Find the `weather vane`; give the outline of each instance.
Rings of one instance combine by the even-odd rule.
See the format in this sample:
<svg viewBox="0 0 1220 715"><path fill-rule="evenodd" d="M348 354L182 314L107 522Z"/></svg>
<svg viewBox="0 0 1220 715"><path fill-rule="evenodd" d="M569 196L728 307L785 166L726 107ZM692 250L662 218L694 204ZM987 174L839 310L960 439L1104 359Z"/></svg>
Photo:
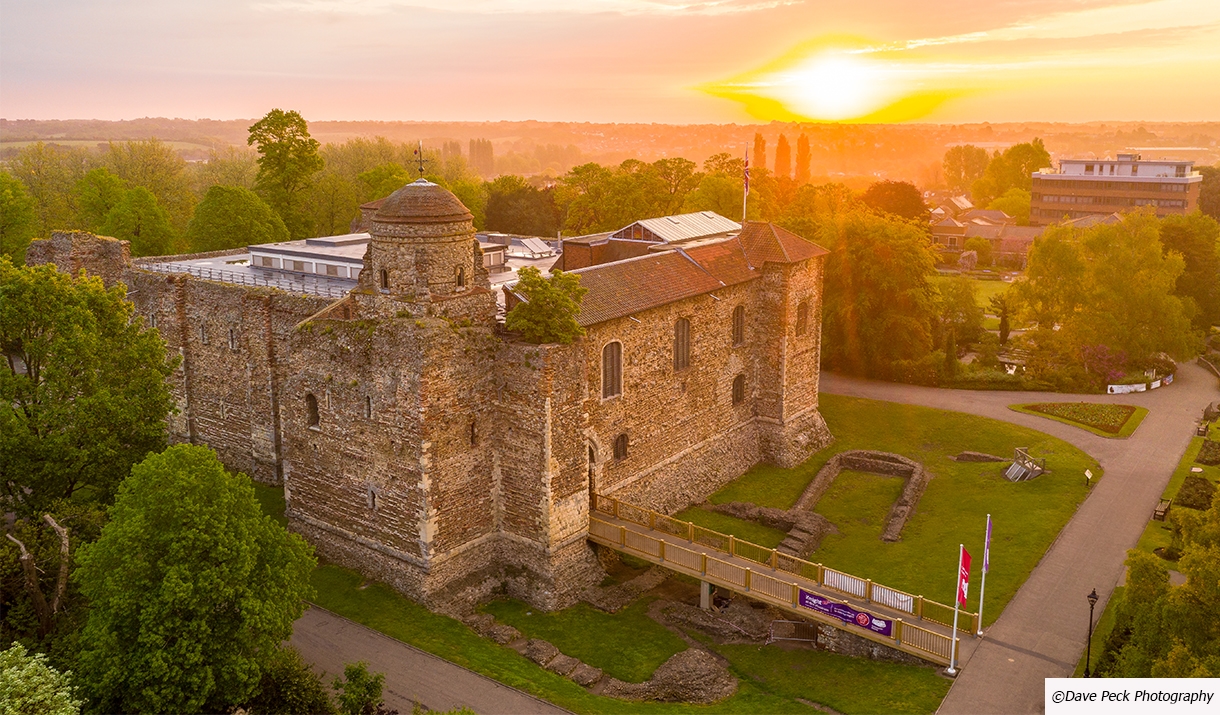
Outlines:
<svg viewBox="0 0 1220 715"><path fill-rule="evenodd" d="M423 178L425 172L424 165L424 156L422 150L422 139L420 139L415 153L418 158L418 168L420 177Z"/></svg>

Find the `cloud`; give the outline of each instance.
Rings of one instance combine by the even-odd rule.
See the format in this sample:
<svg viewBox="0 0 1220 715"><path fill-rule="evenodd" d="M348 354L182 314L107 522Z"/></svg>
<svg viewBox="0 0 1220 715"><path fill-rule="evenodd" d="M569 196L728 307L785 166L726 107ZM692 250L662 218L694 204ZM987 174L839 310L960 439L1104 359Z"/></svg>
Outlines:
<svg viewBox="0 0 1220 715"><path fill-rule="evenodd" d="M478 15L515 14L592 14L610 13L624 15L721 15L757 12L800 3L804 0L447 0L268 0L253 4L254 9L274 11L287 11L344 15L366 15L383 14L403 10L421 10Z"/></svg>

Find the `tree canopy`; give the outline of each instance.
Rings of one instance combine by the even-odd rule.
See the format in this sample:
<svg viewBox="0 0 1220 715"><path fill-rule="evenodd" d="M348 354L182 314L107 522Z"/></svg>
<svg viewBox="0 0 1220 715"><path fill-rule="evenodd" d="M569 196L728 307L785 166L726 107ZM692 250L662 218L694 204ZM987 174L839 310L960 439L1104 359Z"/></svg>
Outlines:
<svg viewBox="0 0 1220 715"><path fill-rule="evenodd" d="M77 715L83 702L76 697L70 673L60 673L47 663L44 654L29 654L22 644L13 642L7 650L0 651L0 699L5 715Z"/></svg>
<svg viewBox="0 0 1220 715"><path fill-rule="evenodd" d="M540 190L520 176L506 175L498 178L488 184L488 196L486 204L484 224L488 230L532 236L555 236L559 228L557 210L554 202L553 189Z"/></svg>
<svg viewBox="0 0 1220 715"><path fill-rule="evenodd" d="M976 205L985 206L1006 193L1009 189L1016 188L1028 190L1032 187L1032 172L1051 166L1050 154L1039 137L1031 141L1011 146L1002 153L996 152L987 165L982 177L976 180L971 186L972 198Z"/></svg>
<svg viewBox="0 0 1220 715"><path fill-rule="evenodd" d="M260 155L256 186L258 193L277 211L294 238L306 236L311 228L301 205L304 194L314 175L324 167L324 161L318 152L319 142L311 137L305 119L297 111L286 111L275 108L250 127L247 144L255 146Z"/></svg>
<svg viewBox="0 0 1220 715"><path fill-rule="evenodd" d="M77 223L85 230L96 232L100 230L108 215L124 198L128 188L126 182L107 168L97 167L86 173L73 187L73 198L77 211Z"/></svg>
<svg viewBox="0 0 1220 715"><path fill-rule="evenodd" d="M129 241L131 254L135 256L155 256L173 253L175 235L168 213L158 203L152 192L142 186L137 186L126 191L121 199L107 214L100 228L102 234Z"/></svg>
<svg viewBox="0 0 1220 715"><path fill-rule="evenodd" d="M160 336L133 316L133 305L125 299L126 288L120 284L106 290L99 278L72 278L47 265L17 268L0 256L0 352L8 358L0 363L0 485L8 508L25 514L45 509L54 500L69 497L86 486L105 502L135 463L165 446L165 419L174 405L165 381L173 369Z"/></svg>
<svg viewBox="0 0 1220 715"><path fill-rule="evenodd" d="M289 240L288 232L279 216L254 192L241 187L213 186L208 191L203 201L198 205L187 230L187 238L192 252L206 252Z"/></svg>
<svg viewBox="0 0 1220 715"><path fill-rule="evenodd" d="M120 489L99 540L80 549L75 577L92 606L80 639L81 681L97 710L109 712L173 712L226 711L249 700L282 641L288 638L310 592L308 577L315 564L312 548L261 511L248 476L228 474L210 449L178 444L135 465Z"/></svg>
<svg viewBox="0 0 1220 715"><path fill-rule="evenodd" d="M969 191L974 182L983 177L990 159L987 150L968 144L951 147L945 154L942 162L944 179L951 190L959 192Z"/></svg>
<svg viewBox="0 0 1220 715"><path fill-rule="evenodd" d="M1022 188L1013 187L1009 189L1001 196L993 200L987 205L987 209L1002 211L1016 219L1017 225L1025 226L1029 225L1029 219L1031 208L1031 192Z"/></svg>
<svg viewBox="0 0 1220 715"><path fill-rule="evenodd" d="M19 265L24 263L25 251L36 231L37 219L35 212L35 203L26 191L23 184L6 171L0 171L0 255L8 256L12 262Z"/></svg>
<svg viewBox="0 0 1220 715"><path fill-rule="evenodd" d="M1183 271L1177 280L1174 293L1180 297L1192 301L1194 306L1194 324L1196 328L1205 329L1220 322L1220 224L1213 217L1197 212L1190 215L1169 215L1160 220L1160 239L1165 252L1175 251L1183 257Z"/></svg>
<svg viewBox="0 0 1220 715"><path fill-rule="evenodd" d="M535 343L570 343L585 332L576 320L581 301L587 289L579 285L579 275L556 270L552 272L549 278L544 277L536 267L525 267L518 272L519 280L512 290L524 299L510 310L506 318L506 329L521 332L525 340Z"/></svg>
<svg viewBox="0 0 1220 715"><path fill-rule="evenodd" d="M918 188L907 182L887 180L871 184L861 197L863 203L877 210L907 219L923 221L927 219L929 211Z"/></svg>

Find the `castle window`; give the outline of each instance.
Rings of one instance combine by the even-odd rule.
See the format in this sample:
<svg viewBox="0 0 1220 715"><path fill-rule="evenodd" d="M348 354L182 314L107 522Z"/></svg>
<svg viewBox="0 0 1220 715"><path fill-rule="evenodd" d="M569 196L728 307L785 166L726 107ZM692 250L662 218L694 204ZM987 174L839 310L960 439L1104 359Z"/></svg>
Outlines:
<svg viewBox="0 0 1220 715"><path fill-rule="evenodd" d="M149 327L153 329L157 328L157 317L155 314L151 314L148 321Z"/></svg>
<svg viewBox="0 0 1220 715"><path fill-rule="evenodd" d="M199 331L200 333L200 342L204 345L208 345L208 337L205 325L200 325Z"/></svg>
<svg viewBox="0 0 1220 715"><path fill-rule="evenodd" d="M371 485L367 487L367 500L368 508L376 511L378 507L377 500L377 494L374 488Z"/></svg>
<svg viewBox="0 0 1220 715"><path fill-rule="evenodd" d="M734 378L732 386L732 401L734 405L741 404L745 399L745 375L739 375Z"/></svg>
<svg viewBox="0 0 1220 715"><path fill-rule="evenodd" d="M312 394L307 394L305 398L307 413L307 423L310 428L318 429L320 426L320 418L317 398Z"/></svg>
<svg viewBox="0 0 1220 715"><path fill-rule="evenodd" d="M465 268L461 266L458 266L455 271L455 280L457 289L461 289L466 287L466 277Z"/></svg>
<svg viewBox="0 0 1220 715"><path fill-rule="evenodd" d="M380 280L380 287L382 291L388 292L390 286L388 270L384 269L381 269L379 274Z"/></svg>
<svg viewBox="0 0 1220 715"><path fill-rule="evenodd" d="M238 350L238 344L236 330L233 328L229 328L228 335L228 339L229 349L234 351Z"/></svg>
<svg viewBox="0 0 1220 715"><path fill-rule="evenodd" d="M683 318L675 322L674 343L674 370L677 371L685 369L690 365L690 320Z"/></svg>
<svg viewBox="0 0 1220 715"><path fill-rule="evenodd" d="M808 331L808 305L807 301L801 301L798 305L796 311L796 320L795 331L797 336L802 336Z"/></svg>
<svg viewBox="0 0 1220 715"><path fill-rule="evenodd" d="M365 418L371 418L372 414L372 406L371 397L366 396L364 403L364 414Z"/></svg>
<svg viewBox="0 0 1220 715"><path fill-rule="evenodd" d="M622 347L620 342L610 342L603 348L602 363L602 395L603 399L620 395L622 391Z"/></svg>
<svg viewBox="0 0 1220 715"><path fill-rule="evenodd" d="M732 341L733 345L742 345L745 341L745 313L744 306L738 306L733 310L732 323Z"/></svg>
<svg viewBox="0 0 1220 715"><path fill-rule="evenodd" d="M472 420L469 426L469 442L470 446L477 446L478 442L477 423Z"/></svg>
<svg viewBox="0 0 1220 715"><path fill-rule="evenodd" d="M627 457L628 443L628 436L624 433L617 436L614 441L613 452L614 458L616 461L625 459Z"/></svg>

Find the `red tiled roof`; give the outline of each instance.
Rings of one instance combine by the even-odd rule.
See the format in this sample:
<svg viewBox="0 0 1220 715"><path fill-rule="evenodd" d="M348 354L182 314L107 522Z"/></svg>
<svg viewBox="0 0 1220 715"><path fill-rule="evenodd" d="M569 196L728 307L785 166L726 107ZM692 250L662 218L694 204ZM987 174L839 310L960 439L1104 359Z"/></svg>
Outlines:
<svg viewBox="0 0 1220 715"><path fill-rule="evenodd" d="M757 272L752 269L739 243L733 239L682 250L695 262L724 285L734 285L757 277Z"/></svg>
<svg viewBox="0 0 1220 715"><path fill-rule="evenodd" d="M792 263L814 257L828 254L827 250L790 232L771 223L748 221L737 238L744 250L747 258L752 266L759 267L765 262Z"/></svg>

